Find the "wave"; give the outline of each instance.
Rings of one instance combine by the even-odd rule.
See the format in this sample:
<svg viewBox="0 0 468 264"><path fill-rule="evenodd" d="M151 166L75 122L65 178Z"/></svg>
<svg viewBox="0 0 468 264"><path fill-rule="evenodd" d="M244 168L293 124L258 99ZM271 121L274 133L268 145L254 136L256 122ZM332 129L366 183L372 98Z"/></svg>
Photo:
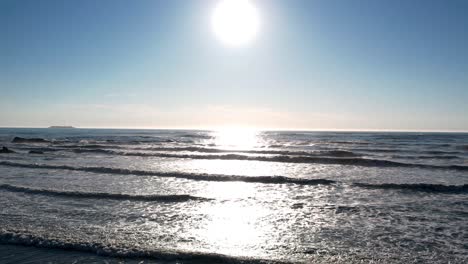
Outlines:
<svg viewBox="0 0 468 264"><path fill-rule="evenodd" d="M351 150L327 150L305 151L279 150L275 149L255 150L234 150L194 146L184 147L132 147L128 148L123 146L113 145L91 144L87 145L65 145L58 147L44 147L40 148L36 147L25 149L44 152L51 152L69 150L78 153L94 153L114 155L139 156L149 156L166 157L169 155L174 155L178 152L194 152L214 154L221 154L226 153L231 154L235 153L246 154L277 155L312 157L325 157L348 158L358 158L363 156L362 152L407 153L412 151L400 149L366 149L359 148ZM417 159L457 159L460 152L456 151L421 151L413 153L420 155L394 155L394 158ZM154 152L175 152L171 154L163 153L151 153ZM130 152L135 150L144 152Z"/></svg>
<svg viewBox="0 0 468 264"><path fill-rule="evenodd" d="M326 143L335 144L354 145L372 145L376 144L376 143L364 141L326 141L322 143Z"/></svg>
<svg viewBox="0 0 468 264"><path fill-rule="evenodd" d="M161 172L138 170L133 170L117 168L99 167L76 167L64 165L31 164L16 163L5 161L0 161L0 165L5 166L26 168L49 169L57 170L55 169L78 171L106 174L128 175L151 176L187 179L191 180L206 181L233 182L247 182L254 183L277 184L288 184L286 183L305 185L327 185L335 183L335 181L326 179L314 179L292 178L284 176L249 176L231 175L209 174L182 173L180 172Z"/></svg>
<svg viewBox="0 0 468 264"><path fill-rule="evenodd" d="M180 172L162 172L138 170L132 170L116 168L96 167L75 167L63 165L30 164L16 163L5 161L0 161L0 165L4 166L28 168L80 171L94 173L124 175L153 176L167 178L176 178L200 181L229 182L244 182L253 183L276 184L318 185L329 185L341 183L333 180L325 179L315 179L293 178L282 176L249 176L231 175L209 174L182 173ZM3 184L0 188L21 192L40 193L55 195L80 197L101 198L118 199L141 200L161 199L202 200L207 200L207 198L196 197L184 195L174 197L171 195L167 197L153 196L99 193L90 193L68 192L34 189ZM454 194L461 193L468 193L468 184L462 185L450 185L428 184L421 183L419 184L395 184L391 183L387 184L352 183L353 186L374 189L393 189L419 191L437 193L450 193Z"/></svg>
<svg viewBox="0 0 468 264"><path fill-rule="evenodd" d="M17 148L25 150L35 151L48 152L52 152L63 151L72 150L72 151L76 149L81 150L88 150L90 153L94 150L100 151L98 150L103 149L121 149L125 148L121 146L109 145L100 145L96 144L86 145L65 145L53 144L55 145L41 147L22 145L24 146L18 146ZM87 151L82 151L85 152Z"/></svg>
<svg viewBox="0 0 468 264"><path fill-rule="evenodd" d="M460 165L437 165L414 163L407 163L387 160L356 157L339 157L317 156L306 156L300 155L296 156L290 155L260 156L252 156L232 153L215 155L183 154L144 152L130 152L110 150L97 148L98 149L74 149L73 151L77 153L96 153L112 155L134 156L145 157L178 158L176 159L194 159L217 160L230 160L253 161L278 162L291 163L327 164L334 165L347 165L369 167L402 167L411 168L434 169L438 169L464 171L468 171L468 166ZM332 153L336 155L340 153Z"/></svg>
<svg viewBox="0 0 468 264"><path fill-rule="evenodd" d="M416 156L398 155L393 155L392 158L399 159L444 159L442 160L451 159L458 159L461 157L454 155L445 155L447 156L441 155L436 155L420 156Z"/></svg>
<svg viewBox="0 0 468 264"><path fill-rule="evenodd" d="M76 153L92 153L109 154L118 154L119 152L114 151L110 150L97 148L97 149L78 148L77 148L72 150L72 151Z"/></svg>
<svg viewBox="0 0 468 264"><path fill-rule="evenodd" d="M453 155L460 154L460 152L458 151L437 151L433 150L417 151L409 149L400 149L388 148L390 149L384 148L354 148L351 150L373 153L413 153L417 154L436 155Z"/></svg>
<svg viewBox="0 0 468 264"><path fill-rule="evenodd" d="M397 153L404 152L408 152L407 150L401 149L396 149L378 148L354 148L354 150L359 151L375 153L390 153L399 152Z"/></svg>
<svg viewBox="0 0 468 264"><path fill-rule="evenodd" d="M468 151L468 145L459 145L461 146L457 146L457 150L458 149L465 151Z"/></svg>
<svg viewBox="0 0 468 264"><path fill-rule="evenodd" d="M213 148L201 147L133 147L127 148L123 146L95 144L91 144L89 145L61 145L58 147L41 147L43 148L34 147L24 148L30 150L36 150L45 152L70 150L76 153L92 153L115 154L125 154L139 156L137 155L145 156L149 155L149 152L140 153L136 152L119 152L113 150L121 150L123 149L132 150L166 152L189 152L212 153L244 153L255 154L278 155L312 156L313 157L325 156L330 157L359 157L363 155L361 154L345 150L332 150L310 151L272 150L234 150Z"/></svg>
<svg viewBox="0 0 468 264"><path fill-rule="evenodd" d="M368 167L402 167L411 168L434 169L439 169L463 171L468 171L468 166L458 165L435 165L425 164L407 163L385 160L376 159L356 158L319 157L303 156L290 156L286 155L268 156L251 156L236 154L210 155L182 154L160 153L136 152L122 152L102 150L102 153L131 156L156 157L168 158L191 159L223 160L261 161L270 162L299 163L321 164L340 165L348 165Z"/></svg>
<svg viewBox="0 0 468 264"><path fill-rule="evenodd" d="M99 256L126 258L145 258L164 261L165 262L172 261L194 263L234 263L251 264L282 263L278 261L236 257L213 253L208 253L159 249L150 250L148 249L132 248L122 245L112 245L89 241L74 241L70 239L62 240L55 238L47 238L22 232L6 231L0 231L0 244L6 244L26 246L31 246L39 248L66 250L72 250L82 252L93 253Z"/></svg>
<svg viewBox="0 0 468 264"><path fill-rule="evenodd" d="M59 148L26 148L31 150L50 151L70 150L76 153L93 153L114 154L121 155L144 156L152 155L152 152L131 152L115 151L114 149L121 149L146 151L169 152L189 152L212 153L241 153L256 154L275 155L308 156L317 157L321 156L338 157L358 157L362 156L361 154L343 150L312 151L300 151L278 150L233 150L212 148L200 147L151 147L143 148L139 147L133 148L127 148L120 146L94 145L66 145ZM163 154L154 153L154 155L161 155Z"/></svg>
<svg viewBox="0 0 468 264"><path fill-rule="evenodd" d="M423 192L434 193L462 194L468 193L468 184L462 185L452 185L430 184L422 184L424 183L416 184L396 184L392 183L384 184L355 183L352 184L355 186L364 188L375 189L385 189L406 190Z"/></svg>
<svg viewBox="0 0 468 264"><path fill-rule="evenodd" d="M277 151L243 151L199 148L204 150L200 152L215 153L228 153L230 154L218 155L209 155L187 154L162 153L146 152L139 152L117 151L105 149L93 149L79 148L72 150L77 153L99 153L113 155L133 156L150 157L177 158L204 159L238 160L248 160L271 161L275 161L280 162L284 159L289 159L298 163L303 163L301 162L297 162L305 158L326 156L327 154L336 155L347 155L342 151L337 151L322 153L321 155L317 153L303 152ZM192 151L197 147L177 148L145 148L139 150L172 151L176 149L179 151ZM284 154L277 156L250 156L239 154L233 154L238 152L243 153L266 154ZM290 157L290 156L298 155L300 157Z"/></svg>
<svg viewBox="0 0 468 264"><path fill-rule="evenodd" d="M6 190L12 192L18 192L32 194L36 194L52 196L56 196L76 198L93 198L100 199L123 200L144 201L167 202L184 202L192 200L208 200L210 199L186 195L133 195L129 194L107 193L94 193L88 192L66 191L51 190L30 188L21 186L17 186L6 184L1 184L0 189Z"/></svg>
<svg viewBox="0 0 468 264"><path fill-rule="evenodd" d="M150 151L171 152L181 152L185 151L190 152L213 153L240 153L261 154L284 155L291 155L314 156L322 156L345 157L358 157L362 155L360 154L349 151L339 150L317 151L313 152L301 151L277 150L238 150L218 149L214 148L194 147L154 147L152 148L135 148L135 150L146 150Z"/></svg>
<svg viewBox="0 0 468 264"><path fill-rule="evenodd" d="M207 134L193 133L195 134L182 134L177 136L179 137L188 138L205 139L211 139L215 138L215 136Z"/></svg>
<svg viewBox="0 0 468 264"><path fill-rule="evenodd" d="M421 153L433 155L443 155L456 154L460 154L460 152L458 151L439 151L434 150L430 151L422 151Z"/></svg>
<svg viewBox="0 0 468 264"><path fill-rule="evenodd" d="M149 143L154 144L171 143L176 142L176 139L156 137L149 137L140 136L135 138L135 137L112 139L95 140L81 139L54 140L49 142L56 146L71 147L76 147L97 146L101 145L103 147L111 147L115 146L115 148L119 148L119 145L136 145Z"/></svg>
<svg viewBox="0 0 468 264"><path fill-rule="evenodd" d="M41 138L30 138L14 137L12 141L10 142L15 143L48 143L51 141Z"/></svg>
<svg viewBox="0 0 468 264"><path fill-rule="evenodd" d="M63 150L59 148L47 147L42 147L38 148L22 148L30 151L43 152L54 152Z"/></svg>
<svg viewBox="0 0 468 264"><path fill-rule="evenodd" d="M62 145L59 147L66 149L82 148L93 149L101 149L106 148L111 149L109 148L115 149L119 149L123 148L121 146L111 145L93 144L89 144L85 145Z"/></svg>

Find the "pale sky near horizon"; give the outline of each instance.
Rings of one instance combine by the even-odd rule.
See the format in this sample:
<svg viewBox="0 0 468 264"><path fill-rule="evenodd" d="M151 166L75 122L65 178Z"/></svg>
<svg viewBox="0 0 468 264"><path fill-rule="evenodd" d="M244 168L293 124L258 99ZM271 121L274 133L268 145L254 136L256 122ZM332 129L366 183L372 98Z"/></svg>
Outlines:
<svg viewBox="0 0 468 264"><path fill-rule="evenodd" d="M257 35L250 43L239 47L226 45L217 39L212 30L211 19L217 0L143 0L135 1L113 0L40 0L0 0L0 127L46 127L52 125L71 125L79 127L192 128L210 128L224 126L242 126L277 129L424 130L468 130L468 0L391 0L384 1L362 0L251 0L259 12L261 25Z"/></svg>

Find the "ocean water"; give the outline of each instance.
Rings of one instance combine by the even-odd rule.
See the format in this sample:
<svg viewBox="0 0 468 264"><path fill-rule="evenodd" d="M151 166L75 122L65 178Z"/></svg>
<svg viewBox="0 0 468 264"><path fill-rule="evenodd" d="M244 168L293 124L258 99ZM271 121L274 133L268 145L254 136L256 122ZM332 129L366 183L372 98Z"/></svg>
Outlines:
<svg viewBox="0 0 468 264"><path fill-rule="evenodd" d="M0 153L0 263L408 263L468 263L468 134L456 133L284 132L236 130L214 131L150 130L33 129L13 129L1 128L0 143L15 153ZM45 139L12 141L15 137Z"/></svg>

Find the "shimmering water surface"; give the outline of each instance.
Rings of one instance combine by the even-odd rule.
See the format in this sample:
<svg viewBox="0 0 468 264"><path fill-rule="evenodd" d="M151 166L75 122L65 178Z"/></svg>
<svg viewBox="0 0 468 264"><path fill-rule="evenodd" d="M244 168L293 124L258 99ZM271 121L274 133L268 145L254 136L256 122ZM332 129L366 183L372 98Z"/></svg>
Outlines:
<svg viewBox="0 0 468 264"><path fill-rule="evenodd" d="M208 131L148 130L24 129L0 129L0 144L15 152L0 155L0 263L31 263L52 261L58 263L82 262L175 263L267 263L271 262L336 263L467 263L468 256L468 133L382 133L320 132L265 132L242 130Z"/></svg>

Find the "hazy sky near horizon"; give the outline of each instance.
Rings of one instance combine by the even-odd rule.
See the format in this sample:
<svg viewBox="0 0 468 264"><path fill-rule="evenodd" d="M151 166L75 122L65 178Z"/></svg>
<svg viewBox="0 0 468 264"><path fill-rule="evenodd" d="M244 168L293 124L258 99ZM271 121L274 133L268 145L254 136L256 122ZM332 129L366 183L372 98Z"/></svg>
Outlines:
<svg viewBox="0 0 468 264"><path fill-rule="evenodd" d="M468 130L468 0L381 0L252 0L260 13L261 25L258 35L252 42L241 47L230 47L220 42L213 34L210 21L217 0L141 0L137 1L107 0L0 0L0 126L29 126L70 125L82 127L197 128L225 126L244 126L285 129L382 129L411 130Z"/></svg>

